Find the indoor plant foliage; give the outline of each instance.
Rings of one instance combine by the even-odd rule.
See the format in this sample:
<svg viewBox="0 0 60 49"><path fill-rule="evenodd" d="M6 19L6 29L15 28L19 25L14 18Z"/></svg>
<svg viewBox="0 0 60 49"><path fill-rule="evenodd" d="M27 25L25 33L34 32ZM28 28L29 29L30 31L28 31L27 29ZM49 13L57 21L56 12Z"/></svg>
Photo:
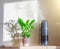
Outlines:
<svg viewBox="0 0 60 49"><path fill-rule="evenodd" d="M24 40L30 38L32 29L34 28L34 25L33 25L35 21L36 20L33 20L29 21L31 20L26 20L26 22L22 21L24 20L20 18L18 18L18 21L17 19L19 26L20 24L20 28L22 32L20 35L22 38L23 36L23 46L24 44Z"/></svg>

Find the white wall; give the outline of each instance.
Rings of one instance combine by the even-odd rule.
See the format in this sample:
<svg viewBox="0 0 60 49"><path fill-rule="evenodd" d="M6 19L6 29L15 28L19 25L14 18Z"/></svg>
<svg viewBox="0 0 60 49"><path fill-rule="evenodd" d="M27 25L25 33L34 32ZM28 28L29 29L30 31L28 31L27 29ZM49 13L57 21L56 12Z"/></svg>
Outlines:
<svg viewBox="0 0 60 49"><path fill-rule="evenodd" d="M31 39L33 40L31 41L33 43L39 44L39 37L41 36L39 35L39 25L41 20L43 20L43 15L42 14L40 8L38 9L38 22L35 25L36 28L34 29L34 33L32 33ZM1 21L0 21L1 23L0 24L1 27L0 29L2 30L0 31L0 35L1 36L0 39L1 41L0 42L2 42L3 39L3 29L2 29L3 27L2 26L3 24L2 23L4 19L3 19L3 15L4 13L3 12L4 10L3 10L3 5L4 3L18 2L18 1L22 1L22 0L0 0L1 3L0 3L0 19ZM3 1L1 2L1 1ZM4 2L2 3L2 2Z"/></svg>

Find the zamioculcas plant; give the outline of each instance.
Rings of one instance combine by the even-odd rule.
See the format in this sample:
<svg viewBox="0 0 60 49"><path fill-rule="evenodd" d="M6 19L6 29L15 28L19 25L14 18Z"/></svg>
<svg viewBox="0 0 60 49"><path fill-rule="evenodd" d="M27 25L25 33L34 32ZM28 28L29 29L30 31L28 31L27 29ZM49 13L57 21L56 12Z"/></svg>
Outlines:
<svg viewBox="0 0 60 49"><path fill-rule="evenodd" d="M21 37L23 37L23 39L28 38L31 36L31 32L34 27L34 25L33 25L35 21L36 20L33 20L29 21L31 20L26 20L26 22L22 21L24 20L20 18L19 17L17 21L20 26L21 32L22 30Z"/></svg>

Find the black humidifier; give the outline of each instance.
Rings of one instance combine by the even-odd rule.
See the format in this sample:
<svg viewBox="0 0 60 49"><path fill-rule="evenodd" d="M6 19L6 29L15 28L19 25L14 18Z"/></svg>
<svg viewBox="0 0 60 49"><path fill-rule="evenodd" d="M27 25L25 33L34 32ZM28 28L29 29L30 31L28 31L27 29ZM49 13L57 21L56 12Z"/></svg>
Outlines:
<svg viewBox="0 0 60 49"><path fill-rule="evenodd" d="M48 44L48 24L47 20L43 20L41 24L41 45L47 46Z"/></svg>

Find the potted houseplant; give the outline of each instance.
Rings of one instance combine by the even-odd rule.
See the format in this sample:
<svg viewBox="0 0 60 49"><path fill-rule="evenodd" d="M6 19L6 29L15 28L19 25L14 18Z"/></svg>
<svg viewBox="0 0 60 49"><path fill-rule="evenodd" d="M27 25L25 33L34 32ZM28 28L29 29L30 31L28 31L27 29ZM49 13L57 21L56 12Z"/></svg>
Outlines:
<svg viewBox="0 0 60 49"><path fill-rule="evenodd" d="M20 35L22 38L23 46L29 45L29 40L28 39L30 38L32 29L34 28L34 25L33 25L35 21L36 20L33 20L29 21L31 20L26 20L26 22L22 21L24 20L20 18L19 17L17 21L20 26L21 31L22 31Z"/></svg>
<svg viewBox="0 0 60 49"><path fill-rule="evenodd" d="M20 29L18 23L13 20L9 20L9 21L4 23L4 26L5 28L9 33L11 35L12 41L14 45L18 45L20 41L19 40L19 33L20 35L19 31Z"/></svg>

